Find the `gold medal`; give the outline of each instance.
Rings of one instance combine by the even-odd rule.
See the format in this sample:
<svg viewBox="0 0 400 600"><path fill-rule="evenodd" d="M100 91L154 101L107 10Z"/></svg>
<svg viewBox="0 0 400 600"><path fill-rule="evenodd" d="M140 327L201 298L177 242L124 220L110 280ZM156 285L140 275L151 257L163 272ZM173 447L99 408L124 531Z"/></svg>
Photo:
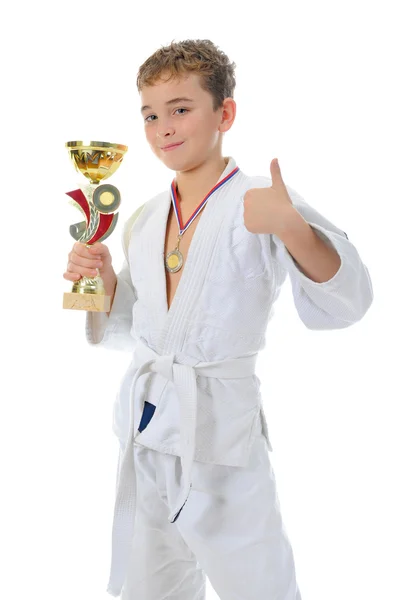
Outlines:
<svg viewBox="0 0 400 600"><path fill-rule="evenodd" d="M167 254L165 261L165 266L169 272L174 273L180 270L183 264L183 255L179 250L179 246L182 235L178 235L178 239L176 248L172 251Z"/></svg>
<svg viewBox="0 0 400 600"><path fill-rule="evenodd" d="M165 265L168 271L172 273L174 273L180 270L183 264L183 256L179 250L177 248L169 253L168 253L165 261Z"/></svg>

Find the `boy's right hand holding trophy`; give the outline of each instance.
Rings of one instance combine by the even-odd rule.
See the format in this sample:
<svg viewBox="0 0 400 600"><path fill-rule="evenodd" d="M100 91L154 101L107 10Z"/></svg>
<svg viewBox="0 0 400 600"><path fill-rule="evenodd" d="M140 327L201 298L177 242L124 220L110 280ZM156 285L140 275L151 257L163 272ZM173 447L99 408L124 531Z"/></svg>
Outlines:
<svg viewBox="0 0 400 600"><path fill-rule="evenodd" d="M112 258L108 248L104 243L96 242L93 246L89 247L82 243L76 242L68 255L68 261L66 270L63 275L64 279L74 282L78 281L83 277L92 278L100 276L103 282L105 295L111 297L111 305L114 294L117 281L116 275L112 265Z"/></svg>

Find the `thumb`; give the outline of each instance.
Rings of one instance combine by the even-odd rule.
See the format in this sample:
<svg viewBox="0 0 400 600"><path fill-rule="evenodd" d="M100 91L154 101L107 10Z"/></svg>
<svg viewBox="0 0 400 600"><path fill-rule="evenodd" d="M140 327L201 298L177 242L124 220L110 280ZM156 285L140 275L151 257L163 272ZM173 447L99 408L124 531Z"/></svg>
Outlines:
<svg viewBox="0 0 400 600"><path fill-rule="evenodd" d="M99 242L95 242L94 244L89 247L89 251L91 254L98 255L104 255L109 254L109 250L107 246L106 245Z"/></svg>
<svg viewBox="0 0 400 600"><path fill-rule="evenodd" d="M275 158L271 161L270 168L271 175L272 181L272 185L275 187L279 187L284 186L284 184L282 176L280 167L277 158Z"/></svg>

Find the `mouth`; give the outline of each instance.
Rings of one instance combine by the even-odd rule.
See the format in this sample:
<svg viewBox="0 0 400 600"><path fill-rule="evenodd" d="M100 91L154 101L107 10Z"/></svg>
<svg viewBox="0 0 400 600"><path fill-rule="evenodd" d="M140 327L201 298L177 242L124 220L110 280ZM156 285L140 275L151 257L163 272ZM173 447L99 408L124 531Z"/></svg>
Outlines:
<svg viewBox="0 0 400 600"><path fill-rule="evenodd" d="M163 151L170 151L175 149L176 148L177 148L183 144L183 142L179 142L181 143L170 144L160 148Z"/></svg>

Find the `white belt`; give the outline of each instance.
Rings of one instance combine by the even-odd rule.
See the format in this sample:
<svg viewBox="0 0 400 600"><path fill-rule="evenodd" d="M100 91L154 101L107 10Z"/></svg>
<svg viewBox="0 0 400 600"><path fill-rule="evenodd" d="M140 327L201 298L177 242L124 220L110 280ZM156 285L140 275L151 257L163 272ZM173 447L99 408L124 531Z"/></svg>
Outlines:
<svg viewBox="0 0 400 600"><path fill-rule="evenodd" d="M159 373L174 384L179 399L181 420L180 431L182 475L182 486L176 503L168 518L171 523L175 522L188 498L191 487L191 471L194 458L197 409L197 387L196 378L197 374L208 377L227 378L242 378L254 375L257 353L250 356L211 362L200 362L195 365L177 363L174 355L159 355L139 340L135 349L132 367L138 368L130 387L130 426L126 446L121 460L119 478L117 488L113 522L111 572L107 592L115 597L120 596L127 572L132 544L136 505L136 480L134 462L134 439L140 432L134 432L134 405L135 387L137 380L141 375L152 372Z"/></svg>

